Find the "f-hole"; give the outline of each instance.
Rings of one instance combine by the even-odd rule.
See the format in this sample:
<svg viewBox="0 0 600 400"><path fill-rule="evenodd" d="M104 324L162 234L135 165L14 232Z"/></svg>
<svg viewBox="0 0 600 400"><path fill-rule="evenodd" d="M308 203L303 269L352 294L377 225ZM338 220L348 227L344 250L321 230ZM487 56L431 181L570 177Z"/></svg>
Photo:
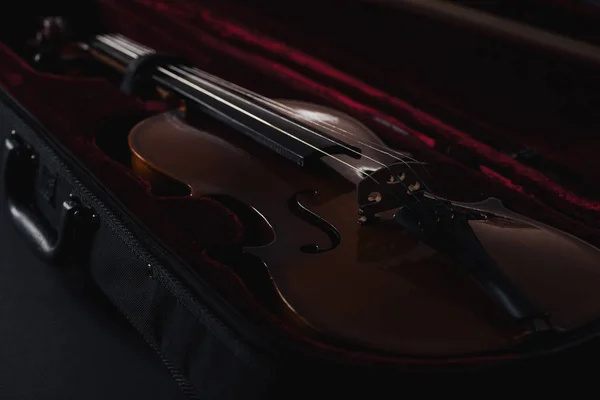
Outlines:
<svg viewBox="0 0 600 400"><path fill-rule="evenodd" d="M341 243L341 235L335 227L321 217L311 211L300 203L300 198L303 196L308 196L313 197L318 193L315 191L308 190L295 193L288 201L288 205L291 211L297 216L306 222L316 227L327 235L331 243L329 247L323 248L316 244L308 244L304 245L299 249L303 252L310 254L317 254L333 250Z"/></svg>
<svg viewBox="0 0 600 400"><path fill-rule="evenodd" d="M266 219L252 207L242 202L231 196L218 194L218 195L213 194L209 196L222 204L236 215L240 220L244 228L244 236L242 245L250 247L267 245L275 240L275 235L272 227Z"/></svg>

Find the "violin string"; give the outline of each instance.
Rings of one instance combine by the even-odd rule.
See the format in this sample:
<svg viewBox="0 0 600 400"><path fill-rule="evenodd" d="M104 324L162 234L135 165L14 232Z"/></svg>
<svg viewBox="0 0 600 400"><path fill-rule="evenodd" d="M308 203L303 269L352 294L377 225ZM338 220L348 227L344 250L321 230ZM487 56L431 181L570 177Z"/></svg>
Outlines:
<svg viewBox="0 0 600 400"><path fill-rule="evenodd" d="M139 54L133 49L125 43L122 43L117 41L111 40L106 36L96 36L97 40L109 46L112 46L126 55L134 59L138 58L142 54Z"/></svg>
<svg viewBox="0 0 600 400"><path fill-rule="evenodd" d="M314 149L331 156L317 147L301 139L296 137L288 132L271 124L267 121L261 119L237 106L194 84L159 66L158 70L164 73L186 85L191 87L231 107L257 120L265 125L275 129L280 132L299 141L304 144ZM119 48L125 47L131 50L135 55L132 57L137 58L141 56L153 52L149 48L148 50L142 49L136 51L131 44L124 43ZM365 173L348 163L334 156L333 158L362 174L365 175ZM103 42L106 43L111 40L103 38ZM121 41L116 41L118 46ZM129 50L127 54L131 54Z"/></svg>
<svg viewBox="0 0 600 400"><path fill-rule="evenodd" d="M385 188L385 186L379 182L372 176L355 167L341 159L332 155L305 141L279 128L232 104L221 98L178 76L165 70L161 67L158 69L180 82L222 102L227 103L229 107L232 107L245 114L255 119L308 146L330 158L345 165L359 173L363 178L367 177L374 181L379 186ZM122 44L138 54L135 58L144 54L148 54L154 52L151 48L136 46L127 39L121 40L112 38L119 42L128 41ZM397 180L406 190L409 195L413 191L403 183L401 179ZM418 176L418 175L405 160L397 159L406 165ZM386 165L378 161L369 157L373 161L379 164L384 168L389 169ZM332 139L314 132L308 131L312 133L334 142ZM385 191L400 202L400 201L394 193L387 190ZM361 156L365 156L346 146L345 147L349 150L354 152ZM421 200L416 196L412 196L419 202Z"/></svg>
<svg viewBox="0 0 600 400"><path fill-rule="evenodd" d="M186 66L169 66L175 69L193 79L199 80L201 77L223 86L229 86L230 89L234 89L245 94L245 95L263 103L268 103L273 107L294 114L294 109L274 100L258 94L209 74L196 68L190 68ZM383 154L387 155L401 161L402 159L381 149L374 147L375 143L367 143L354 138L352 134L346 130L326 122L318 122L310 121L311 124L322 127L326 127L331 130L339 133L346 137ZM122 42L123 46L126 46L135 52L139 52L140 55L151 53L154 51L144 46L133 43ZM403 153L397 152L415 163L425 164ZM180 70L185 69L201 76L195 76ZM115 36L120 38L119 42L127 39L117 34ZM309 121L305 117L294 115L294 117L299 117L304 120ZM375 162L379 161L370 159Z"/></svg>
<svg viewBox="0 0 600 400"><path fill-rule="evenodd" d="M170 66L176 69L183 69L189 72L188 75L202 83L202 79L209 80L217 84L227 87L228 89L240 92L254 100L283 111L292 114L291 118L298 117L294 109L282 103L251 91L221 78L217 77L199 69L183 65L176 67ZM343 136L375 151L386 155L407 165L412 164L426 165L427 163L422 162L405 153L397 151L394 149L386 147L385 149L396 153L407 159L403 159L380 148L375 146L384 146L373 142L364 142L355 138L352 133L335 125L331 124L326 121L322 123L311 121L304 117L299 116L302 119L322 128L330 129ZM442 197L436 196L432 193L432 197L443 198L443 193L437 186L435 179L427 169L423 167L425 172L441 194ZM409 166L413 173L422 180L417 172ZM430 192L431 191L426 182L423 182L425 188ZM192 76L197 74L197 77Z"/></svg>
<svg viewBox="0 0 600 400"><path fill-rule="evenodd" d="M114 34L110 34L106 36L114 38L129 46L130 48L134 48L138 49L141 53L150 53L154 52L154 50L140 43L132 41L132 40L118 33Z"/></svg>
<svg viewBox="0 0 600 400"><path fill-rule="evenodd" d="M306 118L302 116L298 116L294 109L282 103L256 93L225 80L210 74L197 68L193 68L186 66L178 66L177 69L183 69L187 71L191 74L198 75L196 79L202 82L200 78L214 82L230 89L240 92L256 101L291 114L292 118L297 117L322 128L329 129L353 141L380 153L390 157L405 164L414 164L425 165L428 163L422 162L407 154L388 147L384 150L376 146L384 146L373 142L365 142L355 138L351 132L327 122L318 122L310 121ZM435 179L427 169L423 167L424 171L440 192L442 191L437 187ZM413 168L409 166L410 170L422 181L426 189L431 192L427 183L423 181L419 175ZM392 151L400 155L400 157L390 153L386 150Z"/></svg>
<svg viewBox="0 0 600 400"><path fill-rule="evenodd" d="M287 112L293 113L293 109L271 99L257 94L226 81L225 81L196 69L195 72L205 74L204 78L218 84L234 88L252 98L258 101L271 104L271 106ZM405 161L392 154L386 152L369 144L352 137L351 133L343 129L327 123L323 123L311 122L315 125L322 127L326 126L331 129L354 141L381 153L389 156L399 161ZM144 46L131 43L123 42L122 45L128 47L131 51L139 53L139 56L153 52L153 50ZM185 66L178 67L174 66L168 66L193 79L199 79L199 77L194 76L189 73L182 70ZM401 154L414 163L425 164L405 154ZM383 167L386 165L366 155L361 156L377 163ZM114 35L120 38L119 43L127 39L119 35ZM354 151L346 146L344 146L347 150ZM301 119L306 119L300 116Z"/></svg>
<svg viewBox="0 0 600 400"><path fill-rule="evenodd" d="M313 121L302 115L297 113L295 109L282 103L242 88L206 73L206 76L198 76L192 72L180 71L187 76L200 82L204 79L226 87L231 90L236 90L240 92L245 96L270 108L288 115L288 118L293 118L305 121L309 124L321 128L325 131L332 131L355 143L357 143L369 148L374 151L390 157L398 161L409 161L414 164L425 164L406 154L398 152L399 156L390 153L377 147L378 145L373 142L369 143L358 139L349 131L326 121ZM193 69L183 66L172 67L172 69L193 71ZM364 158L373 159L361 153ZM308 130L305 126L297 125L300 127Z"/></svg>
<svg viewBox="0 0 600 400"><path fill-rule="evenodd" d="M173 69L200 82L204 82L202 79L211 81L215 83L226 87L231 90L236 90L256 101L291 114L290 117L303 119L309 123L325 129L329 129L339 134L344 137L380 153L388 156L408 166L411 171L420 179L426 189L431 192L430 187L409 164L413 164L426 165L426 163L417 160L408 154L396 151L390 148L385 148L407 158L404 159L375 146L381 146L373 142L366 142L356 139L352 133L344 129L331 124L326 121L322 123L312 121L307 118L298 115L293 108L282 103L261 95L195 68L191 68L186 66L169 66ZM429 171L423 166L424 171L429 177L436 187L435 180ZM371 157L360 153L361 157L373 160ZM321 135L318 135L326 139L330 139ZM182 69L189 71L187 74ZM387 165L379 164L387 168ZM198 76L194 76L197 72ZM306 128L300 125L301 128Z"/></svg>
<svg viewBox="0 0 600 400"><path fill-rule="evenodd" d="M350 139L362 144L374 150L383 153L408 166L409 168L421 181L426 190L431 191L429 186L409 164L413 164L425 165L426 163L421 162L411 157L407 157L408 161L373 147L367 144L354 138L350 132L340 128L341 129L332 129ZM268 98L257 94L245 89L241 88L234 84L230 84L231 88L235 89L238 88L247 93L251 98L261 102L268 102ZM388 166L364 154L358 152L344 145L343 147L357 154L360 154L362 158L365 158L373 161L385 168L389 170ZM293 108L284 105L273 100L274 106L281 104L281 106L286 108L290 113L295 114ZM169 66L177 72L182 73L193 78L190 74L183 71L181 71L181 67ZM309 132L331 141L333 142L333 140L320 134L307 129ZM203 72L205 74L209 77L213 78L216 85L221 79L213 76L207 73ZM424 166L423 168L427 174L435 184L435 180ZM223 80L224 84L229 84L229 82ZM295 125L306 129L303 125ZM329 125L333 128L337 128L335 125ZM198 81L206 84L203 80ZM347 135L346 135L341 132L347 132ZM315 125L320 126L316 122Z"/></svg>
<svg viewBox="0 0 600 400"><path fill-rule="evenodd" d="M193 74L201 75L197 79L202 78L241 92L257 101L270 104L274 108L289 112L296 117L298 117L292 108L274 100L251 91L207 73L196 68L190 68L186 66L181 66L178 68L185 68ZM408 159L403 159L379 148L377 144L364 142L353 137L351 133L337 126L327 123L316 123L312 121L313 124L321 127L325 126L347 138L372 149L377 152L387 155L404 164L421 180L427 190L431 192L431 190L427 184L409 164L411 163L416 164L425 165L426 163L421 162L406 154L390 148L385 148L399 154ZM139 56L155 52L153 49L131 40L120 34L105 35L128 48ZM423 168L432 181L435 185L435 180L426 168ZM368 158L376 162L379 162L369 157ZM387 168L388 167L380 163L379 164ZM367 157L365 154L360 156ZM301 119L307 120L301 116Z"/></svg>
<svg viewBox="0 0 600 400"><path fill-rule="evenodd" d="M273 107L293 114L294 110L290 107L263 96L261 96L248 90L194 68L193 71L198 74L203 74L205 79L224 86L228 86L241 92L257 101L270 104ZM374 147L371 143L366 143L353 137L351 133L341 128L326 122L322 123L311 121L312 124L322 127L326 127L341 134L345 137L347 137L356 142L395 159L401 161L402 159L381 149ZM151 53L153 50L144 46L126 42L127 39L119 35L115 35L122 44L140 55ZM184 69L193 70L185 66L178 67L170 66L174 69L176 69L190 77L198 79L200 77L195 77L188 72L181 71ZM403 156L415 163L425 164L405 154L399 153ZM367 158L384 166L382 163L363 154L363 157ZM299 116L302 119L307 120L305 117ZM294 117L298 117L296 114Z"/></svg>
<svg viewBox="0 0 600 400"><path fill-rule="evenodd" d="M190 68L186 66L180 66L174 68L185 69L190 73L195 74L207 80L210 80L223 86L228 86L232 89L242 92L249 97L261 102L270 104L271 106L281 110L289 112L293 114L294 109L274 100L250 91L246 89L207 73L196 68ZM354 138L352 134L346 130L326 122L317 123L311 120L311 123L321 127L326 126L330 129L350 138L356 142L361 144L381 153L389 156L401 161L397 156L389 153L379 148L374 147L375 143L367 143ZM107 35L114 37L119 43L140 55L148 54L154 52L152 49L137 43L133 42L119 34ZM398 152L391 149L387 149L393 151L410 160L416 163L424 164L402 152ZM302 119L307 120L305 117L299 116Z"/></svg>
<svg viewBox="0 0 600 400"><path fill-rule="evenodd" d="M372 175L368 174L337 157L321 149L266 121L259 118L253 114L217 96L213 93L204 89L169 71L162 67L159 67L158 70L176 80L225 104L232 108L247 115L295 140L300 142L307 146L344 165L357 172L365 178L369 178L374 181L377 185L385 189L386 187L375 179ZM110 46L111 42L117 45L117 49L127 49L126 54L130 55L134 60L142 55L154 52L153 50L141 48L137 50L129 43L125 43L121 40L104 36L102 42ZM400 180L398 181L406 190L409 195L413 191ZM385 191L400 202L396 195L392 192L387 190ZM418 196L412 196L417 202L421 202ZM412 170L411 166L403 160L399 160L408 166ZM375 160L380 164L387 169L387 166ZM349 148L351 150L362 156L361 154ZM418 177L418 173L413 171ZM330 138L323 137L332 141Z"/></svg>
<svg viewBox="0 0 600 400"><path fill-rule="evenodd" d="M240 92L256 101L269 105L277 109L293 114L295 110L291 107L268 97L260 95L249 90L217 77L209 74L196 68L192 68L187 66L178 66L182 69L203 79L210 80L214 82ZM342 135L356 142L388 156L401 160L398 155L416 163L424 164L405 153L389 148L383 149L375 146L382 146L374 142L363 142L362 140L356 139L352 133L344 129L325 121L321 122L310 121L310 123L321 127L325 127ZM308 121L308 118L296 114L294 116ZM396 155L387 152L392 150Z"/></svg>
<svg viewBox="0 0 600 400"><path fill-rule="evenodd" d="M340 146L345 149L355 154L359 154L362 157L371 161L377 164L382 167L386 167L386 165L378 160L363 154L342 143L339 143ZM313 132L312 130L306 129L311 133L322 138L330 141L334 143L338 144L336 141L318 133L319 132ZM169 66L174 71L189 77L191 75L177 67ZM297 127L304 128L303 126L296 123L292 120L287 120L285 121L289 121ZM248 104L252 104L251 102L245 99L240 98L240 100ZM219 89L219 86L214 86L210 83L204 83L215 88Z"/></svg>
<svg viewBox="0 0 600 400"><path fill-rule="evenodd" d="M322 154L327 157L345 165L352 170L356 171L363 179L368 178L376 183L376 185L384 189L386 193L396 199L398 203L403 204L401 200L392 191L387 189L387 186L383 184L371 175L345 161L294 135L247 111L205 89L190 82L174 73L167 70L160 66L157 70L186 85L204 94L217 100L231 108L236 110L262 123L263 125L268 126L289 137L311 148L317 152ZM407 190L407 194L411 194L412 190L408 187L399 178L398 182ZM417 202L421 202L418 196L412 196ZM386 165L380 163L384 169L389 169Z"/></svg>
<svg viewBox="0 0 600 400"><path fill-rule="evenodd" d="M231 108L248 116L263 124L319 152L324 154L364 175L364 172L341 159L332 155L302 139L286 131L259 117L216 95L212 92L201 87L193 83L162 67L158 67L157 70L182 83L204 94L217 100Z"/></svg>
<svg viewBox="0 0 600 400"><path fill-rule="evenodd" d="M211 81L227 88L241 93L257 102L259 102L288 114L293 118L297 118L324 129L333 131L348 139L394 159L407 165L410 169L422 182L427 190L432 192L429 186L409 164L427 165L428 163L423 162L416 159L409 154L398 151L395 149L373 142L366 142L358 139L349 131L326 121L316 122L296 113L294 108L270 98L256 93L230 82L194 67L190 67L182 65L176 67L170 66L176 69L182 69L188 72L187 76L191 77L202 83L202 79ZM423 166L424 172L428 175L430 183L431 181L443 197L444 193L438 186L435 179L427 169ZM365 154L361 157L367 157ZM397 154L389 153L392 152Z"/></svg>

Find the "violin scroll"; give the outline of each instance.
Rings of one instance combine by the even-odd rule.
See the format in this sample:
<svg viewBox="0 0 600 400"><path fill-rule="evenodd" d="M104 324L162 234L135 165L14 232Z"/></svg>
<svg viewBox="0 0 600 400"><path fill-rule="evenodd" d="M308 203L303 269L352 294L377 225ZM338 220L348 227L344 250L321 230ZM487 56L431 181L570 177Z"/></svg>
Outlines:
<svg viewBox="0 0 600 400"><path fill-rule="evenodd" d="M70 30L65 18L58 16L50 16L42 18L40 29L35 33L35 37L29 41L28 46L32 53L31 60L39 69L46 70L53 70L60 66L63 62L62 53L65 46L70 35Z"/></svg>

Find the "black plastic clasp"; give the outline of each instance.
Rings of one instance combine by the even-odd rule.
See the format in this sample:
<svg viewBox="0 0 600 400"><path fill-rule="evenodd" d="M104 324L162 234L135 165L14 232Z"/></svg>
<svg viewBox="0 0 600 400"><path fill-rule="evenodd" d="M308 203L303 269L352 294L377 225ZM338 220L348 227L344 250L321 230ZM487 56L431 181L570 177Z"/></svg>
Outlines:
<svg viewBox="0 0 600 400"><path fill-rule="evenodd" d="M121 90L125 93L130 95L143 89L143 85L147 82L149 75L160 66L175 65L185 64L183 59L179 57L160 53L148 53L137 58L128 65L125 71L121 84Z"/></svg>
<svg viewBox="0 0 600 400"><path fill-rule="evenodd" d="M14 131L4 142L4 156L3 171L5 190L4 190L11 219L17 230L26 240L39 257L48 262L53 262L62 256L71 253L77 253L77 238L81 238L98 229L99 225L98 217L92 209L84 206L78 198L71 196L60 205L60 222L55 226L49 222L35 204L35 195L34 184L36 172L39 167L39 158L33 151Z"/></svg>

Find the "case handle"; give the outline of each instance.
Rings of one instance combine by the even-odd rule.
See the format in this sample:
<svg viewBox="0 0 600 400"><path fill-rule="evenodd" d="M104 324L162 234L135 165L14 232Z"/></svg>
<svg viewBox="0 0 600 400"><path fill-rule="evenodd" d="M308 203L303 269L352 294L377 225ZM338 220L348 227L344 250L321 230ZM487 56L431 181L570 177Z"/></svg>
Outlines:
<svg viewBox="0 0 600 400"><path fill-rule="evenodd" d="M35 204L34 184L38 162L37 157L29 146L24 145L14 131L4 142L4 163L3 167L6 197L11 218L18 231L23 234L39 257L49 262L56 260L60 255L66 252L73 242L73 231L82 225L89 226L95 226L97 222L97 217L90 209L82 206L76 198L72 197L62 203L61 208L60 222L56 230L44 217Z"/></svg>

